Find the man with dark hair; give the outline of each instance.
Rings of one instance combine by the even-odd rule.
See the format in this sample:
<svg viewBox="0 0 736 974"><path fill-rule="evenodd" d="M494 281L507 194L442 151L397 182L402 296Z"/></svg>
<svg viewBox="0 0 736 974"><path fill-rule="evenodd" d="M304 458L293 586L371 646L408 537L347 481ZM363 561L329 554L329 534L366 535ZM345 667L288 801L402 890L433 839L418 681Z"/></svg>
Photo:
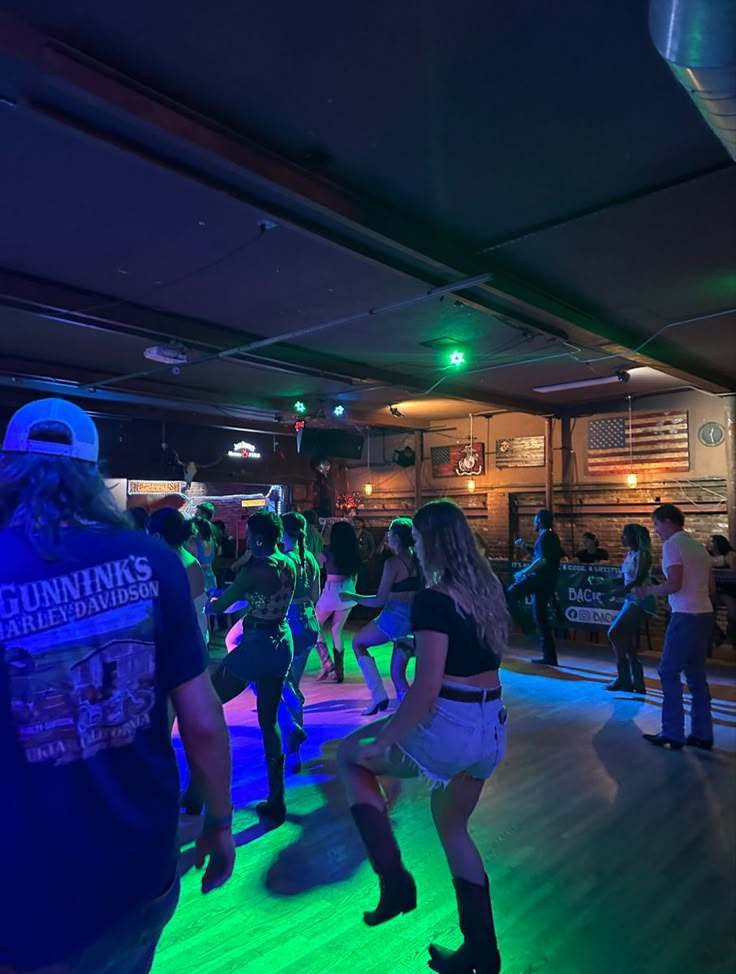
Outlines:
<svg viewBox="0 0 736 974"><path fill-rule="evenodd" d="M47 399L26 404L10 418L0 454L0 543L5 556L0 566L0 830L3 837L3 901L0 942L0 970L12 972L42 969L70 974L144 974L149 971L160 934L175 910L178 897L179 770L171 744L167 700L173 704L188 762L204 793L207 815L195 852L198 867L210 858L202 883L203 893L222 885L232 873L234 858L231 818L229 745L223 714L207 673L207 652L197 622L184 568L176 555L143 532L131 530L127 517L116 507L98 471L98 434L86 412L65 400Z"/></svg>
<svg viewBox="0 0 736 974"><path fill-rule="evenodd" d="M660 584L634 587L632 594L638 599L651 595L668 597L672 614L667 628L659 670L663 693L662 726L660 733L642 735L650 744L672 750L681 750L684 744L707 750L713 747L713 730L709 689L706 676L706 658L713 626L712 596L715 591L711 559L706 548L684 530L685 516L676 505L665 503L656 508L652 515L654 529L662 541L662 567L667 579ZM685 738L681 676L683 671L691 694L691 734Z"/></svg>
<svg viewBox="0 0 736 974"><path fill-rule="evenodd" d="M553 529L553 515L549 510L540 509L534 517L534 529L537 533L537 538L533 547L528 545L521 538L514 542L532 556L531 564L515 574L514 581L507 589L508 604L513 617L524 627L525 621L519 605L527 595L531 595L533 620L540 639L542 656L531 661L535 663L557 666L558 662L553 632L549 622L548 611L550 600L553 598L563 551L557 534Z"/></svg>

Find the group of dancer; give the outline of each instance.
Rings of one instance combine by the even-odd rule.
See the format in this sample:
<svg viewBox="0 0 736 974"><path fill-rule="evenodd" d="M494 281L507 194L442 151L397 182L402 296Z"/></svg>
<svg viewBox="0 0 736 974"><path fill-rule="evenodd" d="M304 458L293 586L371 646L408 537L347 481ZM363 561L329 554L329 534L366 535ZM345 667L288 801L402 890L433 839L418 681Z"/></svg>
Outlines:
<svg viewBox="0 0 736 974"><path fill-rule="evenodd" d="M422 507L413 521L403 517L391 522L386 539L393 554L386 562L376 596L355 593L354 531L347 522L334 524L329 544L320 557L328 574L321 594L319 563L306 548L306 521L300 513L251 515L247 528L248 555L234 582L218 597L207 603L207 614L219 614L234 606L243 614L227 634L228 653L211 675L214 689L223 704L253 686L268 775L268 797L255 808L272 826L282 824L286 816L284 777L286 756L297 751L305 736L300 682L311 648L318 646L324 674L344 679L342 632L350 608L357 603L382 609L353 639L356 657L372 696L366 716L387 710L388 698L370 649L391 640L398 646L412 633L416 645L416 674L410 686L406 678L407 649L395 649L392 668L400 704L396 712L350 735L339 748L338 763L348 794L351 812L381 885L378 905L363 916L371 927L416 907L416 886L403 862L390 825L380 777L426 777L432 785L431 812L452 873L464 943L456 952L430 946L430 966L438 972L495 972L500 970L488 881L479 853L466 828L484 785L505 752L505 715L498 672L509 631L509 618L502 587L478 548L462 511L450 501L434 501ZM185 529L171 513L159 513L151 528L175 548ZM204 811L205 797L194 773L181 799L183 810L195 815ZM329 628L333 642L332 658L323 640ZM174 536L165 526L180 525L180 533Z"/></svg>
<svg viewBox="0 0 736 974"><path fill-rule="evenodd" d="M410 685L404 675L398 709L349 735L338 748L338 764L354 821L380 883L379 902L363 916L372 927L416 908L417 886L394 838L381 779L423 777L431 784L431 814L453 878L463 943L453 951L431 944L429 966L441 974L498 974L501 967L487 874L467 826L487 780L505 754L507 716L498 673L511 626L506 595L456 503L431 500L409 519L392 522L388 539L392 550L376 597L354 592L355 564L339 537L353 528L336 524L325 556L327 600L319 594L319 566L307 547L306 520L298 514L257 513L247 521L247 553L234 583L204 606L208 616L234 609L240 617L228 634L229 652L211 674L196 614L201 570L184 553L186 526L168 512L153 519L152 532L167 544L129 529L131 523L114 505L97 468L98 436L92 420L73 404L51 398L21 407L8 425L0 455L0 533L12 566L0 578L3 595L1 672L8 706L0 707L1 769L13 801L5 805L9 883L15 894L6 905L8 939L0 943L0 966L15 972L62 963L76 974L148 972L159 936L175 909L177 897L176 771L167 706L175 713L191 775L183 807L205 814L194 861L204 867L203 893L225 884L234 867L229 747L221 705L253 684L268 773L269 792L257 811L275 825L285 821L283 734L297 746L303 732L300 681L309 652L329 626L334 639L332 665L336 679L343 679L341 635L347 605L361 601L383 609L356 637L357 654L371 690L371 713L387 710L369 649L391 637L396 642L413 632L417 667ZM663 699L661 733L643 735L651 744L673 750L714 746L704 655L712 627L710 555L684 529L684 514L672 504L663 504L651 516L662 546L663 583L650 581L647 539L641 532L624 531L631 555L623 575L629 599L618 621L621 647L651 597L668 596L672 611L660 665ZM549 568L558 550L542 535L522 584ZM685 738L680 673L684 672L692 693L692 733ZM552 529L549 511L536 518L540 535ZM35 936L38 916L44 916L44 937ZM46 812L50 800L60 812L50 820Z"/></svg>
<svg viewBox="0 0 736 974"><path fill-rule="evenodd" d="M300 513L252 515L247 526L247 551L237 578L221 596L207 603L206 612L213 615L237 606L241 616L227 635L228 652L211 677L222 704L253 685L268 774L268 796L255 809L274 826L286 819L284 776L287 756L295 755L294 771L301 768L299 749L307 736L303 723L304 698L300 685L310 651L316 646L321 665L318 680L344 681L344 626L355 604L381 611L352 637L353 650L370 695L364 717L386 712L390 701L371 649L392 642L391 673L399 703L397 712L353 733L340 746L338 760L352 815L380 883L379 903L363 914L366 924L375 926L416 907L416 887L393 836L380 778L425 776L432 784L431 812L453 876L463 945L455 952L431 944L429 966L440 972L500 971L487 875L466 826L486 780L504 755L506 714L497 673L509 633L510 614L529 593L544 652L539 662L558 664L548 610L563 553L549 510L537 511L534 523L538 536L529 562L505 593L459 507L448 501L432 501L410 518L398 518L390 523L385 540L389 550L376 595L355 592L361 554L352 524L335 522L327 545L316 559L307 548L307 522ZM641 623L656 610L652 576L651 537L643 524L626 524L620 538L627 551L618 590L625 600L608 632L617 660L617 678L606 689L645 693L643 669L637 652ZM205 800L193 776L181 802L186 812L201 813ZM406 678L407 659L416 652L416 674L411 685ZM166 539L155 518L152 530ZM323 590L320 586L321 568L327 573Z"/></svg>

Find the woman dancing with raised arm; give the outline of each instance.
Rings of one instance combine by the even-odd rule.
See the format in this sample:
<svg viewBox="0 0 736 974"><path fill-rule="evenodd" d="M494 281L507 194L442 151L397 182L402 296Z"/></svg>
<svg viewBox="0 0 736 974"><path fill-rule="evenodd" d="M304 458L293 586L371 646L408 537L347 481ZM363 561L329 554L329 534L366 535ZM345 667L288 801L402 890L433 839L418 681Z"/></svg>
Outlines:
<svg viewBox="0 0 736 974"><path fill-rule="evenodd" d="M498 671L510 628L503 589L487 561L480 554L463 513L453 502L444 500L427 503L415 516L413 529L416 553L430 587L416 594L410 615L416 638L416 677L395 714L352 733L341 745L338 756L352 814L380 883L380 898L376 909L363 914L367 925L377 925L416 907L416 884L404 864L389 821L386 802L379 780L380 776L407 777L422 775L432 782L431 811L453 877L463 944L456 952L430 945L430 967L441 974L498 974L501 963L494 929L488 880L479 851L467 832L468 820L476 806L484 784L504 754L506 713L502 703Z"/></svg>

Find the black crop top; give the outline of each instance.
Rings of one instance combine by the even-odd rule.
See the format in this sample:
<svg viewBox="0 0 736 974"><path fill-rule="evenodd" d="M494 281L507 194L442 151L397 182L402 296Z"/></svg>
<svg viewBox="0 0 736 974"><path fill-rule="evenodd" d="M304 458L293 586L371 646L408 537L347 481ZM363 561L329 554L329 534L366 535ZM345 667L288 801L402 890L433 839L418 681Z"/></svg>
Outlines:
<svg viewBox="0 0 736 974"><path fill-rule="evenodd" d="M445 672L448 676L470 677L489 670L499 670L501 658L489 648L479 642L474 620L459 613L451 597L434 589L423 589L413 600L411 610L411 625L414 632L425 630L442 633L448 635L448 647Z"/></svg>
<svg viewBox="0 0 736 974"><path fill-rule="evenodd" d="M418 592L420 588L420 579L418 574L413 574L394 583L391 588L391 593L405 593Z"/></svg>

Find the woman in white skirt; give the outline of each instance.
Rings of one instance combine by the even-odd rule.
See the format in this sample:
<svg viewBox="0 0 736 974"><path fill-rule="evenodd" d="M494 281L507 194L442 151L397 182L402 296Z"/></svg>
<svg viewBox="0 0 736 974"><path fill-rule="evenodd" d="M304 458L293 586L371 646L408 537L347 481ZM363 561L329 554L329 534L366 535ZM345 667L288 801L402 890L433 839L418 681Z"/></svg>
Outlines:
<svg viewBox="0 0 736 974"><path fill-rule="evenodd" d="M318 557L318 561L326 570L326 581L315 609L320 632L316 647L322 666L318 680L324 680L333 675L336 682L342 683L344 679L344 665L343 630L355 602L350 596L355 591L355 583L360 565L360 552L355 531L349 522L337 521L332 526L329 544ZM334 663L330 657L326 642L328 631L332 635ZM347 593L348 598L344 601L342 593Z"/></svg>
<svg viewBox="0 0 736 974"><path fill-rule="evenodd" d="M394 644L391 668L392 675L397 682L397 694L401 700L407 690L405 674L407 655L396 645L411 633L410 613L415 594L422 587L420 570L413 549L412 521L408 518L396 518L390 523L385 542L393 555L385 562L377 594L373 596L355 595L353 600L363 606L382 610L376 619L362 628L353 639L353 650L371 696L370 702L363 712L363 716L371 716L388 708L388 697L375 660L368 650L390 641ZM343 599L350 597L342 594Z"/></svg>

